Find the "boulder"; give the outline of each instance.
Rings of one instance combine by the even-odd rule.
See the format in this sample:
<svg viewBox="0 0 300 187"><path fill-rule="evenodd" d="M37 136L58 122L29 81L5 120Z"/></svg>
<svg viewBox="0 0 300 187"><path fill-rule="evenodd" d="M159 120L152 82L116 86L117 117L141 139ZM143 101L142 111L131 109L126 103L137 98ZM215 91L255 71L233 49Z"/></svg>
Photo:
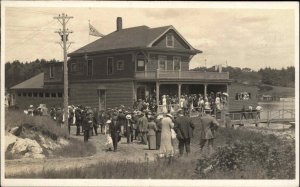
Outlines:
<svg viewBox="0 0 300 187"><path fill-rule="evenodd" d="M44 148L51 150L53 150L61 147L62 146L58 144L50 138L39 135L40 143Z"/></svg>
<svg viewBox="0 0 300 187"><path fill-rule="evenodd" d="M13 154L17 154L27 152L27 144L25 140L20 138L15 142L15 143L13 147L12 148L11 153Z"/></svg>
<svg viewBox="0 0 300 187"><path fill-rule="evenodd" d="M12 148L11 152L14 154L23 154L29 152L33 154L40 154L44 151L43 150L39 144L34 140L29 139L27 138L23 139L19 138L15 143L13 147Z"/></svg>
<svg viewBox="0 0 300 187"><path fill-rule="evenodd" d="M14 144L17 140L19 138L10 133L7 133L7 135L5 135L5 152L9 146L10 145Z"/></svg>

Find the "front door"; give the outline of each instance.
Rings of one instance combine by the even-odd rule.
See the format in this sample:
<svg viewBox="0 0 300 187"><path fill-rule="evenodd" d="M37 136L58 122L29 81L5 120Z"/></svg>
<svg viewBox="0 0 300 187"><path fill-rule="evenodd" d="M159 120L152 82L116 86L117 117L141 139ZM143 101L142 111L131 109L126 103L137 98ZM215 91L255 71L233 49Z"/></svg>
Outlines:
<svg viewBox="0 0 300 187"><path fill-rule="evenodd" d="M106 110L106 90L100 89L98 91L99 107L99 111L104 110Z"/></svg>
<svg viewBox="0 0 300 187"><path fill-rule="evenodd" d="M145 87L143 86L141 86L137 88L137 99L140 99L145 100Z"/></svg>

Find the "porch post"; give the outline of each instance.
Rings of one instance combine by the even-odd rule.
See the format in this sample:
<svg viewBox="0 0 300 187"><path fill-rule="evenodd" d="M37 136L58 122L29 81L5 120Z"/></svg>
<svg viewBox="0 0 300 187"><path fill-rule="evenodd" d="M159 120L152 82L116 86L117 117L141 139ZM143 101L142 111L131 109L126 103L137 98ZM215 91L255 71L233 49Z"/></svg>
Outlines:
<svg viewBox="0 0 300 187"><path fill-rule="evenodd" d="M178 100L180 104L181 92L181 83L179 83L178 86Z"/></svg>
<svg viewBox="0 0 300 187"><path fill-rule="evenodd" d="M207 96L207 84L204 84L204 100Z"/></svg>
<svg viewBox="0 0 300 187"><path fill-rule="evenodd" d="M158 81L156 81L156 99L157 111L158 113L159 107L158 108L159 105L159 87L160 85Z"/></svg>
<svg viewBox="0 0 300 187"><path fill-rule="evenodd" d="M229 113L229 93L228 82L226 85L226 92L228 95L227 99L226 108L228 111Z"/></svg>
<svg viewBox="0 0 300 187"><path fill-rule="evenodd" d="M135 92L137 92L136 88L136 84L137 83L133 82L133 96L134 102L137 101L137 93Z"/></svg>

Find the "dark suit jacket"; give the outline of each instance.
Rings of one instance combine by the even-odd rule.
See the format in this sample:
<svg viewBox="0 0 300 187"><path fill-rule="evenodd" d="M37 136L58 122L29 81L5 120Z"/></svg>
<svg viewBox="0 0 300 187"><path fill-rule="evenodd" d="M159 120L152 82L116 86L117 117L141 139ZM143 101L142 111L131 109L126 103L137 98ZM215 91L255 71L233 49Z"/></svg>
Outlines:
<svg viewBox="0 0 300 187"><path fill-rule="evenodd" d="M115 119L113 119L112 122L111 122L109 127L110 131L112 137L118 136L121 130L121 126L119 122Z"/></svg>
<svg viewBox="0 0 300 187"><path fill-rule="evenodd" d="M192 138L193 136L193 130L195 127L190 118L189 118L185 116L180 116L176 118L175 123L174 129L177 135L178 140L179 139L183 139Z"/></svg>

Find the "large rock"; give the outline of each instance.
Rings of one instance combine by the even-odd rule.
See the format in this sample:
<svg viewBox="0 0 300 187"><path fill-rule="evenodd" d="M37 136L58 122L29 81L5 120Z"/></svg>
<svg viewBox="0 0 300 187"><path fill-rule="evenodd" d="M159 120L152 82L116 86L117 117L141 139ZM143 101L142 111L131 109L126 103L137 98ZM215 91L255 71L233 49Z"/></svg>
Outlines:
<svg viewBox="0 0 300 187"><path fill-rule="evenodd" d="M14 144L17 140L19 138L10 133L7 133L5 136L5 152L9 146L10 145Z"/></svg>
<svg viewBox="0 0 300 187"><path fill-rule="evenodd" d="M11 151L14 154L23 154L29 152L33 154L39 154L43 153L43 150L39 144L34 140L29 139L27 138L23 139L19 138L15 143Z"/></svg>
<svg viewBox="0 0 300 187"><path fill-rule="evenodd" d="M53 150L61 147L61 145L60 145L50 138L39 135L40 143L44 148L51 150Z"/></svg>

